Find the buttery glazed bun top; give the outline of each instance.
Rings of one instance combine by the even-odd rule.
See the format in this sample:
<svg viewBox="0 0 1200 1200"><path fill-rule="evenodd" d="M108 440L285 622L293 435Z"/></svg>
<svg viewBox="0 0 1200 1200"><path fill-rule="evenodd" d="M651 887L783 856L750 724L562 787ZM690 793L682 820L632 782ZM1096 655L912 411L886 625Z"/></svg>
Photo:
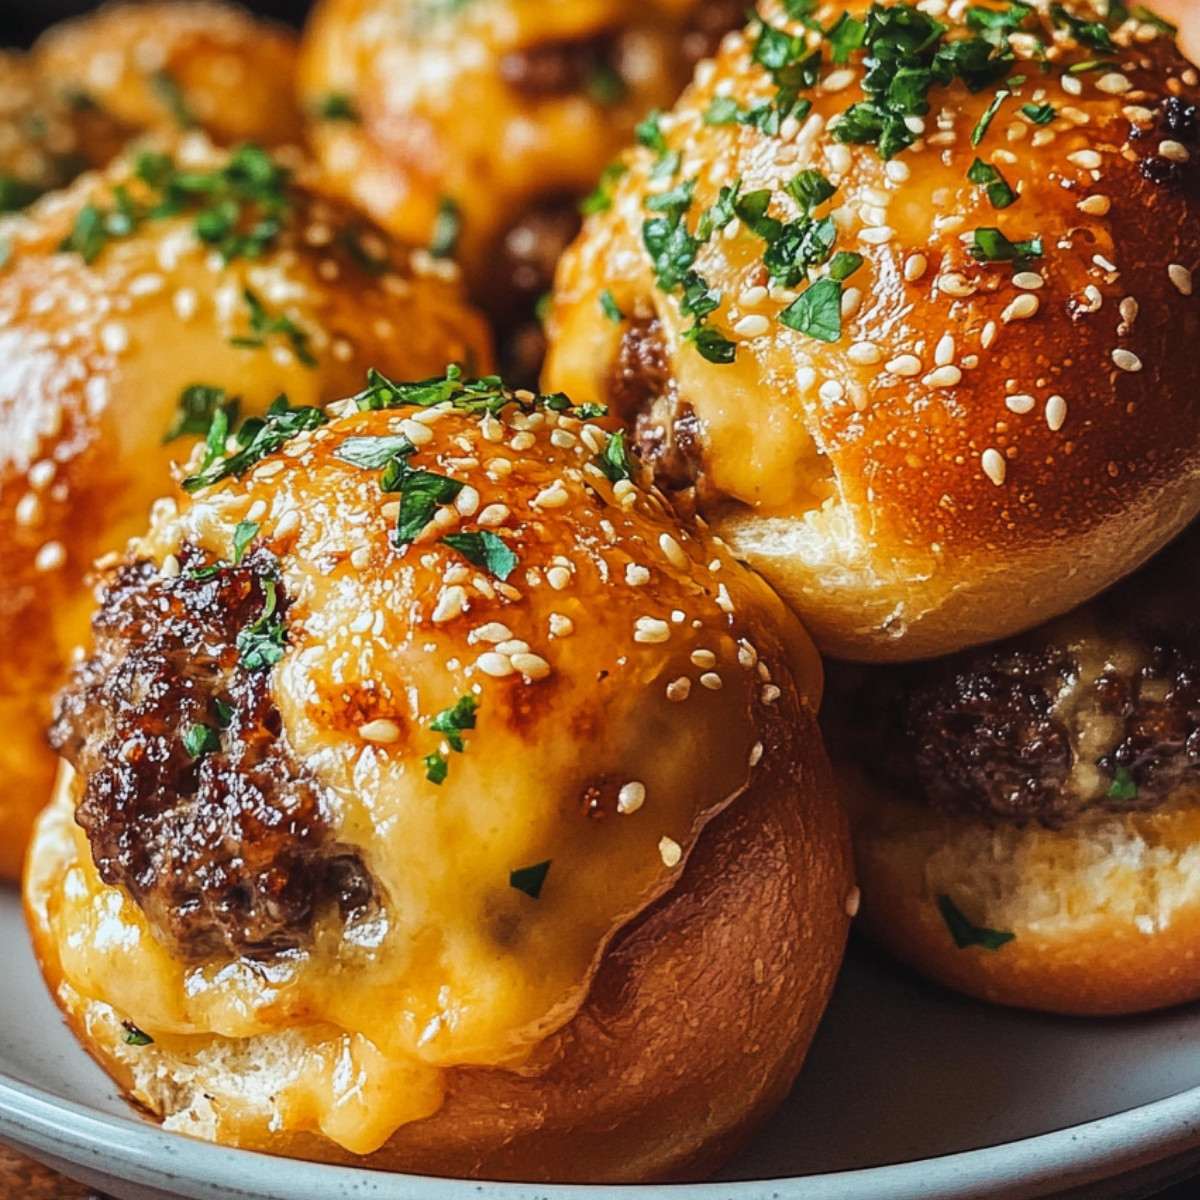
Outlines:
<svg viewBox="0 0 1200 1200"><path fill-rule="evenodd" d="M311 131L315 151L335 187L403 237L420 244L436 240L453 247L473 282L488 274L504 234L531 209L546 209L543 225L575 218L575 201L592 189L605 163L629 141L637 121L653 106L671 104L687 81L692 64L715 46L715 37L739 22L742 5L722 0L475 0L468 4L446 4L431 0L322 0L305 30L299 86L306 111L316 119ZM462 225L456 236L451 211Z"/></svg>
<svg viewBox="0 0 1200 1200"><path fill-rule="evenodd" d="M1200 504L1196 435L1200 404L1195 355L1185 352L1198 331L1191 272L1200 262L1196 183L1198 78L1159 23L1137 17L1109 24L1089 8L932 4L855 7L800 5L812 14L790 19L770 2L744 34L730 35L671 115L646 126L603 213L592 218L559 272L546 385L609 402L638 429L637 442L664 482L694 489L700 509L797 609L827 653L866 660L924 657L1001 636L1068 609L1131 569L1180 528Z"/></svg>
<svg viewBox="0 0 1200 1200"><path fill-rule="evenodd" d="M260 149L219 152L193 134L174 157L148 151L117 159L105 174L90 174L0 227L7 258L0 270L0 721L8 734L0 743L0 877L16 874L32 814L48 797L55 767L43 733L73 648L85 641L92 598L83 582L95 559L144 528L149 505L171 488L170 463L186 457L218 409L260 415L282 391L301 404L319 404L346 396L372 363L397 374L425 375L451 361L488 361L488 337L481 318L465 306L451 266L391 247L363 217L292 182L288 170Z"/></svg>
<svg viewBox="0 0 1200 1200"><path fill-rule="evenodd" d="M513 396L492 379L467 384L453 371L445 379L395 386L380 378L329 424L316 409L282 409L183 481L191 497L159 506L151 530L110 573L95 625L96 649L62 699L53 739L77 771L79 865L45 914L66 983L193 1062L207 1039L288 1033L295 1066L286 1093L271 1097L282 1131L314 1130L358 1154L376 1150L398 1126L438 1111L446 1068L464 1064L517 1066L580 1006L607 939L677 881L703 826L742 792L819 700L820 668L811 642L773 594L702 529L689 529L635 479L622 442L556 397ZM121 938L100 934L116 919Z"/></svg>
<svg viewBox="0 0 1200 1200"><path fill-rule="evenodd" d="M95 12L53 26L36 43L32 55L39 73L63 94L89 101L130 129L178 134L198 127L223 146L251 140L268 146L300 143L302 124L294 96L297 39L287 28L257 19L240 7L211 0L168 0L148 3L108 3Z"/></svg>

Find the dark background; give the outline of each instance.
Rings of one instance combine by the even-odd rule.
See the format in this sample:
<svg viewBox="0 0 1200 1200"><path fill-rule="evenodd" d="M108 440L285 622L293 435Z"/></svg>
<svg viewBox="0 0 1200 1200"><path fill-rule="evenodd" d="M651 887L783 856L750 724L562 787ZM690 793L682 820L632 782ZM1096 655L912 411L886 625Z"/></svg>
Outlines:
<svg viewBox="0 0 1200 1200"><path fill-rule="evenodd" d="M58 20L84 12L97 6L95 0L0 0L0 46L28 46L41 30ZM311 3L305 0L243 0L244 6L264 15L270 16L296 26L301 24Z"/></svg>

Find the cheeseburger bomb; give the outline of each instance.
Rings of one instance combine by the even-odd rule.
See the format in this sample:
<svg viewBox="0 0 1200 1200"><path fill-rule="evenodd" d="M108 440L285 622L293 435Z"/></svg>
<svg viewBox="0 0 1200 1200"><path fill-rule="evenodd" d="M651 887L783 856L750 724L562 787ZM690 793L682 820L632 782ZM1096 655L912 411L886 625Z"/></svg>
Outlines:
<svg viewBox="0 0 1200 1200"><path fill-rule="evenodd" d="M814 719L822 679L813 644L775 596L699 525L684 525L643 481L623 442L561 397L506 392L494 378L468 383L456 371L418 385L380 378L329 422L315 408L277 412L241 452L193 462L180 494L104 576L92 651L61 698L52 738L70 765L36 835L27 876L28 911L46 978L82 1041L139 1103L176 1131L274 1152L402 1170L507 1179L620 1180L696 1177L712 1170L788 1090L830 991L846 932L850 881L846 833Z"/></svg>
<svg viewBox="0 0 1200 1200"><path fill-rule="evenodd" d="M303 406L340 398L355 386L370 362L397 373L424 375L453 358L488 360L488 338L481 319L466 307L446 265L392 248L364 218L293 183L288 170L261 150L218 151L194 134L175 157L147 150L117 159L105 174L90 174L0 227L0 241L9 251L0 273L0 719L0 876L16 877L33 813L48 799L56 764L44 738L55 690L64 682L70 654L85 641L92 600L84 581L95 560L144 528L151 503L171 489L170 466L207 435L213 417L259 417L282 392Z"/></svg>
<svg viewBox="0 0 1200 1200"><path fill-rule="evenodd" d="M1192 273L1198 262L1196 72L1180 55L1166 26L1144 15L1109 21L1100 5L961 5L816 6L795 19L769 1L744 33L730 34L672 113L647 123L559 271L545 383L608 404L635 428L634 440L662 486L689 497L727 541L773 583L831 655L866 660L922 658L1012 633L1074 606L1138 565L1183 526L1200 504L1197 456L1200 404Z"/></svg>

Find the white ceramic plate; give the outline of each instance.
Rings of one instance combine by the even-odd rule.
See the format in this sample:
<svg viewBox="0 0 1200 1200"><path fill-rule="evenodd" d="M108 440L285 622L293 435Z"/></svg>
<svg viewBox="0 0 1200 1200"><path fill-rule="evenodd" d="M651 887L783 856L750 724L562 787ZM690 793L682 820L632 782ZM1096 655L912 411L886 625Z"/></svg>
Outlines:
<svg viewBox="0 0 1200 1200"><path fill-rule="evenodd" d="M647 1200L780 1200L1011 1200L1072 1193L1090 1200L1134 1200L1200 1166L1200 1006L1137 1019L1084 1021L990 1009L926 985L861 948L853 951L796 1090L752 1147L710 1184L663 1188L535 1187L451 1182L311 1165L224 1149L163 1132L135 1115L65 1029L37 974L14 891L0 887L0 1137L62 1171L124 1200L227 1200L250 1196L268 1200Z"/></svg>

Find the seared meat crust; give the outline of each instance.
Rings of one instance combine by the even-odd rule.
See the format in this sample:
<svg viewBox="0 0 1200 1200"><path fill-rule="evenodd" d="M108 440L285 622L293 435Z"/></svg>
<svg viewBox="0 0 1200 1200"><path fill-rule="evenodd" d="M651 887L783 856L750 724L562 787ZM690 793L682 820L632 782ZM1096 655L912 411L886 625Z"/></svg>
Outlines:
<svg viewBox="0 0 1200 1200"><path fill-rule="evenodd" d="M75 817L88 836L103 881L122 887L141 906L161 940L183 958L275 952L304 944L320 909L335 902L347 921L366 914L373 904L373 883L359 858L333 844L322 794L282 739L280 715L270 696L270 670L253 664L250 645L238 636L287 611L271 556L253 551L241 564L208 571L198 552L183 557L178 575L164 578L148 561L121 567L107 586L94 626L96 654L77 668L70 686L59 701L51 742L88 781Z"/></svg>

